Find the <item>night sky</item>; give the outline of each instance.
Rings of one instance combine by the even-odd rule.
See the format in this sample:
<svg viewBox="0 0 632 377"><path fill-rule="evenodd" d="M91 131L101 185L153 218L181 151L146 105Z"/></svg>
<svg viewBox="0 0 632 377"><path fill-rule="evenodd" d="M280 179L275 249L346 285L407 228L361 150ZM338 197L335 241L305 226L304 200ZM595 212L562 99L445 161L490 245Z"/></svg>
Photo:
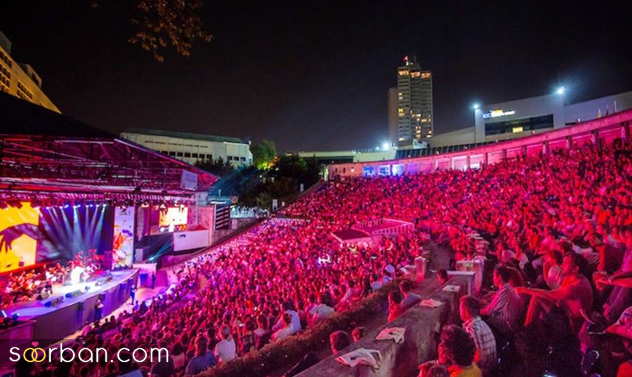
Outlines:
<svg viewBox="0 0 632 377"><path fill-rule="evenodd" d="M396 70L404 55L415 53L423 69L431 69L434 75L435 134L472 125L471 103L493 103L546 94L562 83L568 89L571 103L632 90L632 2L592 2L591 6L569 1L422 1L400 2L302 1L205 1L204 24L215 40L196 44L189 59L170 52L163 63L156 62L149 54L126 41L132 33L129 21L133 11L132 0L100 0L102 6L92 10L89 0L3 0L0 9L0 28L13 43L12 55L17 61L30 63L43 79L43 90L65 114L117 134L129 127L145 127L233 136L259 141L264 137L276 141L279 151L366 148L381 144L387 134L387 89L396 85Z"/></svg>

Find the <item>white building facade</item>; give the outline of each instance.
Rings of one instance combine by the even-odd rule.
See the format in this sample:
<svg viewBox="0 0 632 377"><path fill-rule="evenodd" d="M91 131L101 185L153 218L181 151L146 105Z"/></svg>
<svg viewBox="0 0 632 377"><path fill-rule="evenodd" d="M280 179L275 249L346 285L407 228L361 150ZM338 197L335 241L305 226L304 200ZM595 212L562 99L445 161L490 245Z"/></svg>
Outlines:
<svg viewBox="0 0 632 377"><path fill-rule="evenodd" d="M210 160L214 161L221 158L224 162L228 161L236 168L252 164L253 158L250 148L250 143L234 137L226 137L192 133L176 132L153 129L133 128L121 133L121 137L141 145L190 164L194 164L199 161Z"/></svg>

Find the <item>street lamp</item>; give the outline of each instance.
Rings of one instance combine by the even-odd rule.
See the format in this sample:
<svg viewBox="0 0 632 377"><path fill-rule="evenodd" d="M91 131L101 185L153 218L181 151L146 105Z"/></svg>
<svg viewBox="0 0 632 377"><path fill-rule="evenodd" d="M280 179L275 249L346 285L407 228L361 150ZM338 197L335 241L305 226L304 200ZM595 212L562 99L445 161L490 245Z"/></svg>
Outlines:
<svg viewBox="0 0 632 377"><path fill-rule="evenodd" d="M560 87L556 90L556 94L559 95L564 95L566 91L565 87L563 86Z"/></svg>
<svg viewBox="0 0 632 377"><path fill-rule="evenodd" d="M477 103L474 103L472 106L473 110L478 110L480 107L481 106Z"/></svg>

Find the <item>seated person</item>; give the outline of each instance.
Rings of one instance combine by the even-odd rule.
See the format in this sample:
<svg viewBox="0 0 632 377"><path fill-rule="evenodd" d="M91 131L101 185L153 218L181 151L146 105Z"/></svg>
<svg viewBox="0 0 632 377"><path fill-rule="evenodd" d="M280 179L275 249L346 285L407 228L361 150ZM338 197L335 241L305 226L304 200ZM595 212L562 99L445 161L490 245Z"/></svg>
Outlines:
<svg viewBox="0 0 632 377"><path fill-rule="evenodd" d="M406 309L401 305L403 298L402 294L398 291L391 291L388 296L388 309L389 311L388 322L391 322L403 314Z"/></svg>
<svg viewBox="0 0 632 377"><path fill-rule="evenodd" d="M341 351L352 343L351 338L347 332L343 331L334 331L330 336L330 344L333 355Z"/></svg>
<svg viewBox="0 0 632 377"><path fill-rule="evenodd" d="M473 338L476 348L475 361L485 376L490 375L494 372L497 364L496 339L489 326L480 318L480 302L474 297L470 295L461 297L459 310L461 318L463 322L463 329Z"/></svg>
<svg viewBox="0 0 632 377"><path fill-rule="evenodd" d="M418 304L422 301L422 298L418 295L412 292L412 283L408 280L404 280L399 284L399 288L401 293L404 297L401 304L404 309L408 309Z"/></svg>
<svg viewBox="0 0 632 377"><path fill-rule="evenodd" d="M580 255L573 253L565 256L563 260L562 267L564 278L560 287L554 290L546 290L531 288L519 287L515 290L520 294L526 294L532 296L530 302L525 321L525 327L536 321L541 320L542 316L549 312L553 306L559 306L564 310L570 319L574 330L577 333L580 329L583 322L582 310L587 313L591 311L593 299L592 288L590 282L579 271L581 263Z"/></svg>
<svg viewBox="0 0 632 377"><path fill-rule="evenodd" d="M476 350L475 343L468 333L460 327L453 325L449 325L442 328L440 347L444 356L451 365L447 368L451 377L483 377L482 373L478 366L473 363ZM442 361L440 357L440 362Z"/></svg>
<svg viewBox="0 0 632 377"><path fill-rule="evenodd" d="M481 309L481 315L487 316L486 321L502 335L508 338L512 337L513 331L519 324L523 309L523 301L510 284L511 274L509 270L503 266L497 266L493 272L493 280L494 284L498 289L492 297L488 305Z"/></svg>

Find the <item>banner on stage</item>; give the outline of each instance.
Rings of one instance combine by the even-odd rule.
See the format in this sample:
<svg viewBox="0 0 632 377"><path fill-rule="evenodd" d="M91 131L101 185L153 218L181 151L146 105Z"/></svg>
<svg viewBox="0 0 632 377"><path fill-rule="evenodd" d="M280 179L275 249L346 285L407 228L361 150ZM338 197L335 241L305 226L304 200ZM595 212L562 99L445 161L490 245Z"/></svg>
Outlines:
<svg viewBox="0 0 632 377"><path fill-rule="evenodd" d="M129 207L125 208L117 207L115 208L114 231L113 258L113 268L132 267L132 258L134 250L134 207Z"/></svg>
<svg viewBox="0 0 632 377"><path fill-rule="evenodd" d="M198 178L197 174L184 170L182 172L181 182L181 186L180 184L181 189L189 190L193 190L193 191L197 190L198 184Z"/></svg>

